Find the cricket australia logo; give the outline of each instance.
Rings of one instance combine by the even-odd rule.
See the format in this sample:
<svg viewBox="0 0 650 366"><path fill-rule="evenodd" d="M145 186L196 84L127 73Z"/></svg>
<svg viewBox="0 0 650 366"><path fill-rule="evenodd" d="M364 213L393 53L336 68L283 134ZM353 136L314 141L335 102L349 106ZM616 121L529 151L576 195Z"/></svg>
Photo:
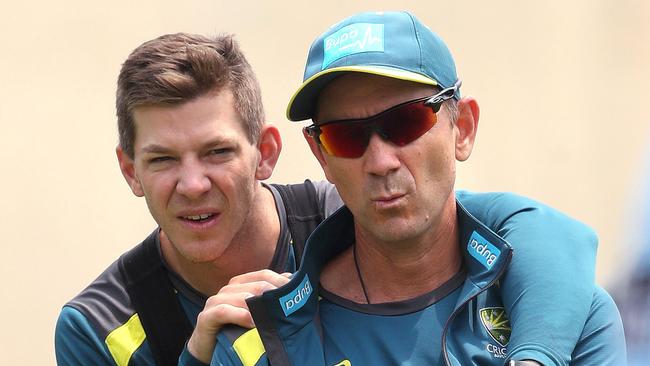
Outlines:
<svg viewBox="0 0 650 366"><path fill-rule="evenodd" d="M489 335L499 346L488 344L486 350L498 358L504 358L507 352L506 347L509 342L511 333L511 327L510 322L503 307L489 307L487 308L480 309L479 313L481 322Z"/></svg>

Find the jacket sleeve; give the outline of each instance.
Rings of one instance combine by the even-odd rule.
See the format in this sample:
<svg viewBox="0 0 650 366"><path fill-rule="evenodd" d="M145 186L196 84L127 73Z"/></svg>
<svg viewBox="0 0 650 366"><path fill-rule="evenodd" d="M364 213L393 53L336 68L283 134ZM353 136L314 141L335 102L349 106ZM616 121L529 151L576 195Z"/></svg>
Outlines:
<svg viewBox="0 0 650 366"><path fill-rule="evenodd" d="M616 305L610 295L600 287L596 287L594 292L593 299L588 317L577 345L573 353L573 357L571 363L572 366L587 366L591 365L610 366L627 365L626 354L626 345L622 321Z"/></svg>
<svg viewBox="0 0 650 366"><path fill-rule="evenodd" d="M514 247L514 257L500 285L501 296L510 319L512 330L506 359L534 359L546 366L568 365L590 310L594 290L595 260L597 245L597 236L589 227L543 204L514 194L499 193L474 194L466 192L458 192L458 198L471 214L484 223Z"/></svg>
<svg viewBox="0 0 650 366"><path fill-rule="evenodd" d="M55 333L55 350L57 365L61 366L108 365L112 366L116 365L105 344L102 339L98 336L89 322L80 312L73 308L65 306L62 310L57 321Z"/></svg>
<svg viewBox="0 0 650 366"><path fill-rule="evenodd" d="M226 326L217 336L217 342L210 365L213 366L261 366L268 365L261 340L257 334L256 329L245 331L241 328L234 326Z"/></svg>
<svg viewBox="0 0 650 366"><path fill-rule="evenodd" d="M207 366L207 365L196 358L190 353L187 347L187 343L186 343L182 352L179 358L178 366Z"/></svg>

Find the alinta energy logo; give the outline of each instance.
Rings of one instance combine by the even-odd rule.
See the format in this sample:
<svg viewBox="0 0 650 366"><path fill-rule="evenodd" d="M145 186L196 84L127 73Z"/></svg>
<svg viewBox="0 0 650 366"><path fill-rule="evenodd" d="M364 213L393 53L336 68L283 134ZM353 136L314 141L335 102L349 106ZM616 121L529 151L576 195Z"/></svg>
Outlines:
<svg viewBox="0 0 650 366"><path fill-rule="evenodd" d="M489 307L480 309L479 313L482 324L492 339L498 343L498 346L490 343L486 346L486 350L498 358L505 358L507 351L506 347L509 343L511 332L511 325L504 308L502 307Z"/></svg>

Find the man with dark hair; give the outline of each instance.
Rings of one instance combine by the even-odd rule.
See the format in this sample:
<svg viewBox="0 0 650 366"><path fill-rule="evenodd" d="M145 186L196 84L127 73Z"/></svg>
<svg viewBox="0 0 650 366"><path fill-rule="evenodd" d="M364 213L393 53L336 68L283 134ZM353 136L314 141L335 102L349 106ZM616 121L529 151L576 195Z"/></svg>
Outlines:
<svg viewBox="0 0 650 366"><path fill-rule="evenodd" d="M128 365L177 364L183 346L196 326L182 362L197 362L189 353L210 357L222 314L231 311L228 306L211 307L197 319L209 296L214 295L236 275L266 269L281 273L295 271L299 246L305 239L296 237L297 228L309 232L319 220L341 205L335 189L323 182L286 186L261 184L271 175L281 149L281 141L277 128L264 122L264 114L258 82L243 54L231 36L208 37L186 34L170 34L146 42L132 52L123 65L118 80L117 111L120 140L117 155L122 173L134 194L145 198L150 211L159 226L144 242L115 262L88 287L64 307L57 324L56 351L58 363L64 365ZM290 227L293 215L301 214L298 200L306 198L315 219ZM281 280L241 287L253 294L285 282ZM225 292L211 298L209 304L231 301L242 301Z"/></svg>
<svg viewBox="0 0 650 366"><path fill-rule="evenodd" d="M350 365L525 365L625 365L625 343L620 317L610 296L592 282L575 289L567 278L579 268L569 246L557 247L558 240L571 233L543 218L532 231L518 232L520 213L534 216L544 209L532 202L528 208L512 211L506 222L493 222L493 216L512 209L523 199L506 195L494 202L479 194L454 191L456 162L469 159L477 132L479 109L474 97L461 97L454 61L444 41L408 12L379 12L357 14L334 24L315 40L309 51L303 83L290 101L287 113L289 120L298 121L311 118L314 124L304 129L305 138L329 181L335 184L346 206L326 219L310 236L301 266L288 284L249 299L243 310L250 311L256 329L224 328L219 335L211 365Z"/></svg>
<svg viewBox="0 0 650 366"><path fill-rule="evenodd" d="M213 39L201 36L181 33L166 35L144 43L134 51L124 63L118 79L116 105L120 143L120 149L133 159L134 151L135 129L134 112L139 106L156 105L178 105L208 93L228 88L233 95L234 108L238 113L249 141L258 141L264 122L264 111L260 89L255 74L239 48L231 36L224 36Z"/></svg>

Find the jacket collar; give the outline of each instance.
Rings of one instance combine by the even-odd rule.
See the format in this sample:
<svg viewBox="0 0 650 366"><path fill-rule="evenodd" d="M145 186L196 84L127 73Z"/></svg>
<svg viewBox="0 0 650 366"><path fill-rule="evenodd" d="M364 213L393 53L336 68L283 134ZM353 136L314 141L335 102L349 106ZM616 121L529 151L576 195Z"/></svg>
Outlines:
<svg viewBox="0 0 650 366"><path fill-rule="evenodd" d="M292 334L313 319L317 309L319 296L317 292L321 270L326 264L353 244L355 240L353 214L344 206L320 224L308 240L299 271L294 274L290 282L283 286L247 300L258 329L268 328L280 334ZM474 217L457 201L457 214L459 226L459 244L463 255L468 277L463 290L463 298L469 298L498 279L508 265L512 252L511 246L503 239Z"/></svg>

